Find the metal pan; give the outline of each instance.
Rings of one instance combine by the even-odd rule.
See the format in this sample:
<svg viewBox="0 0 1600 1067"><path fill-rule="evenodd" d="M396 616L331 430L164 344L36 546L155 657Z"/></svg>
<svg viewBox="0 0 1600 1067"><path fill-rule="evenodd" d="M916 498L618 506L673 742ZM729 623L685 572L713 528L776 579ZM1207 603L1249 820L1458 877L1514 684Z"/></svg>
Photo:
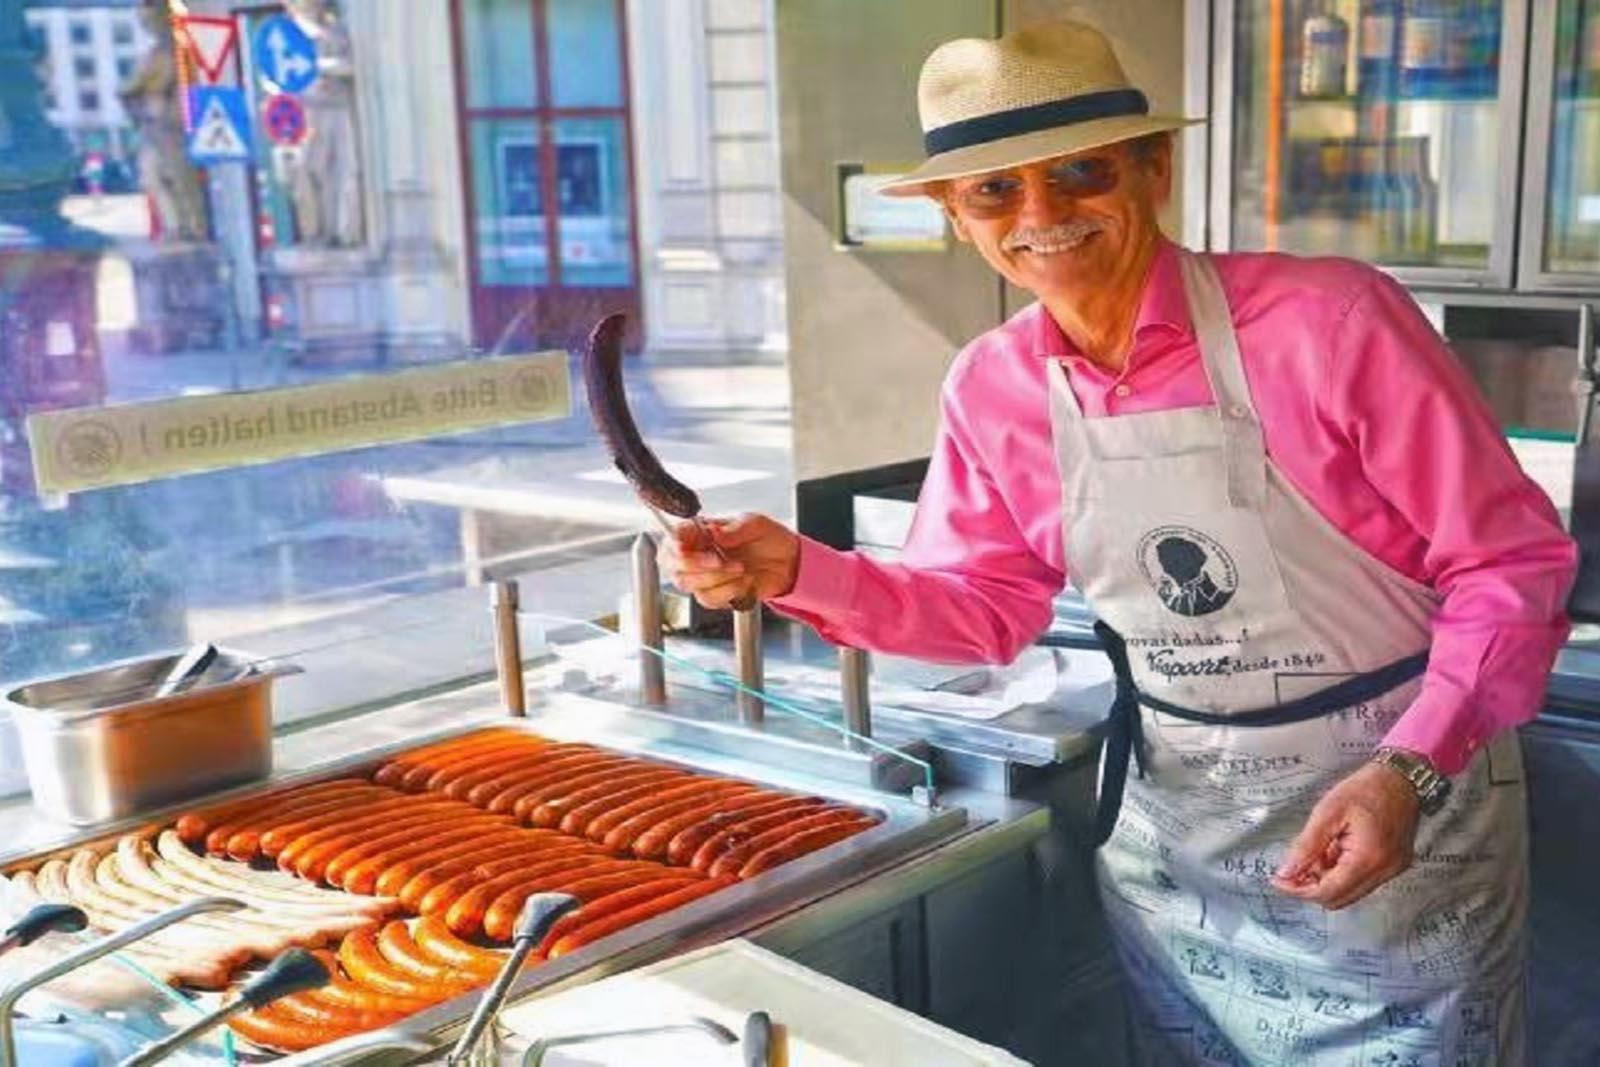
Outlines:
<svg viewBox="0 0 1600 1067"><path fill-rule="evenodd" d="M624 753L769 786L813 793L873 811L884 819L879 825L844 841L526 971L512 987L507 1003L541 992L595 980L683 950L715 942L758 928L853 884L865 881L940 843L977 828L963 808L924 807L901 797L804 776L726 756L676 749L656 741L642 741L594 724L585 731L581 706L564 716L500 720L488 725L568 740L584 740ZM487 728L481 722L361 753L304 773L274 777L271 781L207 796L144 818L126 820L57 841L23 855L0 855L0 872L26 869L85 847L109 848L122 834L166 828L179 815L198 806L268 795L284 788L346 776L371 774L380 763L417 747ZM440 1047L454 1038L468 1019L479 995L475 992L436 1005L405 1020L397 1029ZM280 1059L286 1067L349 1061L338 1043Z"/></svg>

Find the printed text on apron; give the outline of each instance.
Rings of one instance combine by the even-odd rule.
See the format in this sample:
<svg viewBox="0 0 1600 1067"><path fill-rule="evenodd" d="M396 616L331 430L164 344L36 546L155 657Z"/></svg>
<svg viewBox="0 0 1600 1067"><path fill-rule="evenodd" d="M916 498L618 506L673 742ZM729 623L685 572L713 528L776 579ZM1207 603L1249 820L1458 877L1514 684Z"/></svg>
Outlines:
<svg viewBox="0 0 1600 1067"><path fill-rule="evenodd" d="M1275 891L1268 881L1318 798L1367 759L1420 688L1415 678L1348 707L1281 725L1239 725L1216 718L1295 702L1426 653L1438 595L1368 554L1315 511L1268 459L1222 287L1210 261L1184 253L1181 271L1215 406L1085 419L1061 367L1052 375L1051 416L1063 487L1063 523L1068 571L1092 608L1125 642L1130 683L1159 702L1210 713L1201 723L1139 707L1143 773L1129 778L1120 814L1099 858L1102 890L1141 1021L1142 1064L1356 1067L1522 1067L1524 928L1527 900L1525 801L1517 739L1507 734L1480 753L1456 784L1446 809L1421 821L1412 868L1352 907L1333 913Z"/></svg>

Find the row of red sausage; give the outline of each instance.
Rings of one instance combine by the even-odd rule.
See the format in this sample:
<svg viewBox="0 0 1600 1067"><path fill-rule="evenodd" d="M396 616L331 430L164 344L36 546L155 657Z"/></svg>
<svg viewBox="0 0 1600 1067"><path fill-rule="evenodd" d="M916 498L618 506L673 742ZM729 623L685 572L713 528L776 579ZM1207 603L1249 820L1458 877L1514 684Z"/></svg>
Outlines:
<svg viewBox="0 0 1600 1067"><path fill-rule="evenodd" d="M491 815L509 815L520 823L586 838L615 853L687 866L711 875L748 878L869 828L875 819L851 807L658 764L580 743L547 742L517 731L487 731L407 754L380 767L373 781L405 790L460 800Z"/></svg>
<svg viewBox="0 0 1600 1067"><path fill-rule="evenodd" d="M285 1050L304 1048L388 1023L486 982L505 957L481 939L507 940L526 896L543 891L571 892L584 903L557 924L533 958L557 956L710 894L736 877L749 877L872 826L874 819L854 808L661 765L584 745L547 741L519 731L496 729L412 751L379 767L370 780L341 779L185 815L175 827L184 841L215 855L258 864L270 861L304 879L387 899L419 920L354 931L329 955L337 978L331 986L235 1019L235 1030L260 1045Z"/></svg>

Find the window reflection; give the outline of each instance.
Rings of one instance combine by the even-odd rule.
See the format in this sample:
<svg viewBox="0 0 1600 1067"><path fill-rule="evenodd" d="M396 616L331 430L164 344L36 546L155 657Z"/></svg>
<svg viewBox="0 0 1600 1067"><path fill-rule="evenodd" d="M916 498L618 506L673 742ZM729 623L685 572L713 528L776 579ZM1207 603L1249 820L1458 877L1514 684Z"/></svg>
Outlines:
<svg viewBox="0 0 1600 1067"><path fill-rule="evenodd" d="M365 641L346 666L366 700L481 668L461 656L401 665L383 657L382 619L416 599L440 628L442 649L483 618L475 582L511 571L550 573L624 548L642 521L631 507L591 504L612 487L584 416L373 447L356 436L299 459L237 465L62 495L37 484L27 420L38 413L132 404L204 404L205 398L355 381L555 347L572 348L601 313L628 311L641 423L706 462L732 444L772 511L786 507L786 393L781 380L781 250L776 223L722 234L719 222L752 195L776 202L777 150L769 105L719 119L706 58L714 51L762 101L769 101L769 5L689 5L691 24L673 28L700 59L665 49L653 8L631 26L614 0L295 0L291 3L137 0L59 6L0 0L0 104L13 142L0 156L0 190L28 187L28 198L0 194L0 686L204 640L288 648L356 634ZM55 457L84 469L113 469L133 443L79 433ZM221 91L224 126L197 138L197 104ZM606 611L613 593L591 573L572 592ZM284 83L303 54L316 77L291 92ZM232 34L200 63L198 32ZM264 39L287 19L286 45ZM181 14L212 22L196 32Z"/></svg>
<svg viewBox="0 0 1600 1067"><path fill-rule="evenodd" d="M1316 254L1342 254L1390 265L1487 271L1500 203L1500 167L1516 165L1500 151L1500 76L1504 4L1497 0L1448 0L1403 4L1396 0L1327 0L1295 6L1254 0L1240 5L1236 34L1234 200L1235 245Z"/></svg>

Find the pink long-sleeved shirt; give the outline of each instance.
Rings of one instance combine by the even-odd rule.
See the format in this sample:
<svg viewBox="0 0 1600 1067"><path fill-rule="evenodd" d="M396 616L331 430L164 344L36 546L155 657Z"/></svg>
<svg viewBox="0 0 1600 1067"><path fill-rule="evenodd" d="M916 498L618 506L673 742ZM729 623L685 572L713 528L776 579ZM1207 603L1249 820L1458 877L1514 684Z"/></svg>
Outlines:
<svg viewBox="0 0 1600 1067"><path fill-rule="evenodd" d="M1577 550L1547 496L1523 474L1474 383L1399 284L1357 261L1236 253L1216 257L1271 460L1313 506L1365 550L1443 595L1421 694L1393 728L1386 743L1426 753L1444 773L1458 773L1488 738L1537 714L1551 666L1569 628L1563 607L1577 567ZM1078 353L1040 303L970 343L956 358L943 386L941 427L901 562L889 564L804 539L796 587L771 604L837 642L941 662L1009 662L1046 627L1071 564L1063 551L1060 486L1049 421L1047 373L1060 361L1087 418L1207 405L1213 400L1192 329L1174 246L1165 243L1151 267L1137 317L1132 351L1121 373L1106 372Z"/></svg>

